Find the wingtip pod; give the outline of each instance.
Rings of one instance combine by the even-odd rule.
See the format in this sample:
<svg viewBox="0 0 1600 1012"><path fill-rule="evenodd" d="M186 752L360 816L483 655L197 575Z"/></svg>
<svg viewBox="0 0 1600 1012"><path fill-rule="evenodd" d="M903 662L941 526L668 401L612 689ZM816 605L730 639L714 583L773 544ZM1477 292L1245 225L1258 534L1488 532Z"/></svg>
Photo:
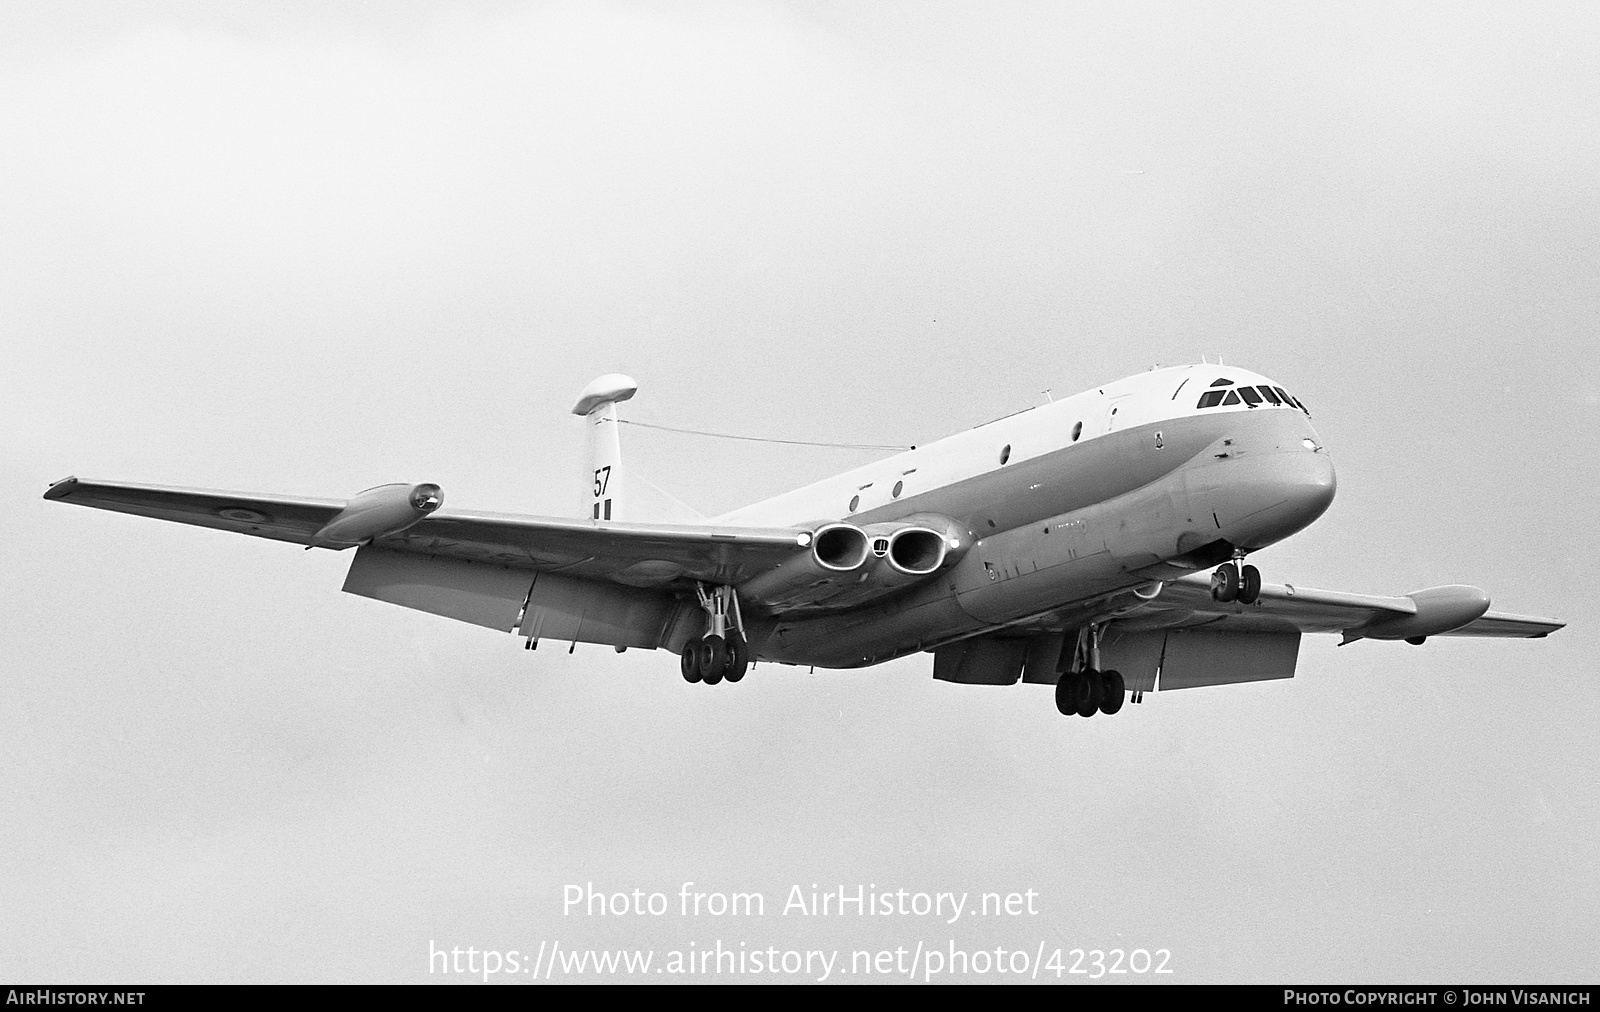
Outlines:
<svg viewBox="0 0 1600 1012"><path fill-rule="evenodd" d="M1428 636L1443 634L1462 627L1482 617L1490 608L1490 597L1480 588L1463 585L1448 585L1417 591L1406 595L1417 607L1413 615L1390 619L1346 632L1347 637L1386 640L1420 640Z"/></svg>

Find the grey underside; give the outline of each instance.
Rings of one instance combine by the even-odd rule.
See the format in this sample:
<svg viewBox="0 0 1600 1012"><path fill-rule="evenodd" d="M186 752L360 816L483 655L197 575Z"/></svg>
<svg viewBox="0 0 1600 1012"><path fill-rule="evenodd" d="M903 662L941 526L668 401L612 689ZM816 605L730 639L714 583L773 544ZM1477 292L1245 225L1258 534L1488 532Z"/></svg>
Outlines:
<svg viewBox="0 0 1600 1012"><path fill-rule="evenodd" d="M531 638L651 648L669 641L674 627L695 617L670 595L490 564L407 554L374 547L358 549L344 591ZM1149 691L1292 677L1301 633L1279 620L1276 627L1239 623L1237 628L1220 628L1226 621L1195 628L1129 629L1110 623L1101 642L1101 667L1121 671L1129 691ZM946 681L994 685L1027 682L1054 684L1064 643L1062 634L1028 636L976 636L936 650L933 677Z"/></svg>
<svg viewBox="0 0 1600 1012"><path fill-rule="evenodd" d="M1236 632L1207 628L1124 632L1113 623L1106 628L1101 646L1101 669L1121 672L1128 691L1153 691L1293 677L1301 633L1292 629L1258 633ZM934 678L968 684L1002 685L1023 682L1052 685L1057 681L1063 644L1061 637L1006 638L987 636L959 642L935 651Z"/></svg>

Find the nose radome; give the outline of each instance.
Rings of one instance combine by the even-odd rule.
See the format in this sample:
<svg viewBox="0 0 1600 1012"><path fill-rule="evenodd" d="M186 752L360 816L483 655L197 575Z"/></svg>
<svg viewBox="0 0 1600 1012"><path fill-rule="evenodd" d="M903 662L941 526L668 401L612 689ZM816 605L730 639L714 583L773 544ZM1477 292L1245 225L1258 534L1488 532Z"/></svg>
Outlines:
<svg viewBox="0 0 1600 1012"><path fill-rule="evenodd" d="M1325 450L1319 449L1289 456L1292 463L1281 477L1280 493L1285 497L1286 504L1278 513L1279 539L1304 529L1324 514L1330 506L1336 493L1337 479L1331 459Z"/></svg>
<svg viewBox="0 0 1600 1012"><path fill-rule="evenodd" d="M1319 448L1311 454L1312 466L1296 485L1295 497L1298 501L1300 511L1306 515L1305 523L1309 524L1322 515L1330 506L1335 496L1337 484L1336 473L1330 457L1325 450Z"/></svg>
<svg viewBox="0 0 1600 1012"><path fill-rule="evenodd" d="M1238 525L1229 530L1230 538L1243 547L1253 550L1275 543L1304 529L1325 513L1333 501L1337 483L1333 465L1327 453L1320 448L1274 454L1262 462L1262 470L1249 485L1248 498L1263 505L1260 509L1243 517Z"/></svg>

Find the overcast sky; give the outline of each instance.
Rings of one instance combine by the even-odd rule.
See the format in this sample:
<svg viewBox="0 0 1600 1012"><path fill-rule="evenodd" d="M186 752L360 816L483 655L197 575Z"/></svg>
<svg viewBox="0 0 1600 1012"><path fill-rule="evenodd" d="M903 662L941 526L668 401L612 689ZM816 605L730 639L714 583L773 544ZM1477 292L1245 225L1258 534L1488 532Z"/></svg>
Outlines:
<svg viewBox="0 0 1600 1012"><path fill-rule="evenodd" d="M45 981L427 981L429 946L767 947L1167 948L1180 981L1593 981L1600 976L1600 790L1595 429L1600 417L1600 9L1591 4L277 4L8 2L0 11L0 504L9 534L0 573L0 978ZM338 497L384 481L438 481L450 506L574 515L586 481L573 397L596 374L623 370L641 382L629 418L785 438L914 444L1123 375L1205 356L1264 372L1305 399L1339 470L1339 498L1318 525L1255 558L1269 581L1386 594L1457 581L1485 587L1502 610L1558 616L1571 626L1544 642L1431 641L1424 648L1307 637L1293 681L1158 694L1112 718L1062 720L1045 688L934 684L926 654L857 673L757 666L740 686L686 686L667 653L552 649L338 592L349 556L41 502L46 483L66 475ZM858 452L718 443L629 428L629 464L706 513L726 510L871 459ZM913 918L808 920L776 914L792 883L939 891L1038 891L1039 915L945 924ZM676 894L683 884L766 894L767 918L563 917L565 884Z"/></svg>

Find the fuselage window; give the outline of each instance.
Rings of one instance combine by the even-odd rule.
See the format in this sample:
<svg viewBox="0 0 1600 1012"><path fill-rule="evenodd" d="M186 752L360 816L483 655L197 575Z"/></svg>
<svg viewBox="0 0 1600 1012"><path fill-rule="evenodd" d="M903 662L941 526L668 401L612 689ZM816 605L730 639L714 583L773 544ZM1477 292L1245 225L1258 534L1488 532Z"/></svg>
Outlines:
<svg viewBox="0 0 1600 1012"><path fill-rule="evenodd" d="M1233 390L1229 390L1222 402L1224 406L1237 405L1240 401L1239 394Z"/></svg>
<svg viewBox="0 0 1600 1012"><path fill-rule="evenodd" d="M857 509L860 502L860 495L852 496L849 506L849 512L854 513Z"/></svg>
<svg viewBox="0 0 1600 1012"><path fill-rule="evenodd" d="M903 490L903 481L897 481L893 487L892 492L892 498L898 498Z"/></svg>
<svg viewBox="0 0 1600 1012"><path fill-rule="evenodd" d="M1232 379L1220 378L1210 384L1211 387L1216 387L1229 386L1233 385Z"/></svg>
<svg viewBox="0 0 1600 1012"><path fill-rule="evenodd" d="M1224 391L1218 390L1208 390L1199 399L1197 407L1202 409L1214 407L1220 404L1224 397Z"/></svg>
<svg viewBox="0 0 1600 1012"><path fill-rule="evenodd" d="M1081 435L1083 424L1080 420L1074 426L1072 432L1072 441L1076 442Z"/></svg>
<svg viewBox="0 0 1600 1012"><path fill-rule="evenodd" d="M1011 447L1009 443L1002 448L999 458L1000 465L1004 465L1008 462L1011 452Z"/></svg>
<svg viewBox="0 0 1600 1012"><path fill-rule="evenodd" d="M1257 388L1263 397L1273 405L1281 405L1282 401L1270 386L1262 385Z"/></svg>
<svg viewBox="0 0 1600 1012"><path fill-rule="evenodd" d="M1251 407L1258 406L1262 401L1261 397L1251 386L1242 386L1238 388L1238 395Z"/></svg>

